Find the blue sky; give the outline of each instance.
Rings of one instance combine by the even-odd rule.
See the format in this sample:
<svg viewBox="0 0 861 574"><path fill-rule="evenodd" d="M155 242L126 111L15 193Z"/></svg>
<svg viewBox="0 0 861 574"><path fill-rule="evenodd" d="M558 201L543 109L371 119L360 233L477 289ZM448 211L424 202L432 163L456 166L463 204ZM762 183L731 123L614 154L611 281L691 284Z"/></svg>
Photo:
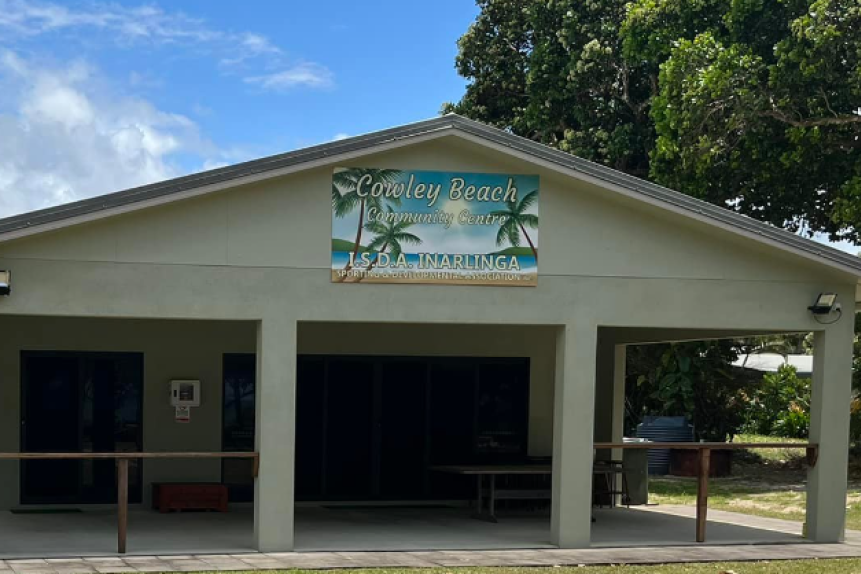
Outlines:
<svg viewBox="0 0 861 574"><path fill-rule="evenodd" d="M466 82L455 73L456 42L478 13L472 0L437 0L433 2L317 0L313 2L251 1L239 3L196 0L161 2L0 0L0 217L104 193L196 171L435 116L443 102L460 98Z"/></svg>

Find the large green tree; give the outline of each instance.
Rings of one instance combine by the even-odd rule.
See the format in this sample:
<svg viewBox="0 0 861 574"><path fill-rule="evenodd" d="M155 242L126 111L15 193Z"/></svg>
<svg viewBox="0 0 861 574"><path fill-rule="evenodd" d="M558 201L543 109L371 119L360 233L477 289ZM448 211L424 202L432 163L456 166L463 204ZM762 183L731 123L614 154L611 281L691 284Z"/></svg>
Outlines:
<svg viewBox="0 0 861 574"><path fill-rule="evenodd" d="M833 238L861 243L861 0L524 0L479 0L480 16L459 41L458 71L471 82L461 100L444 108L644 178L793 231L826 233Z"/></svg>
<svg viewBox="0 0 861 574"><path fill-rule="evenodd" d="M481 11L476 21L459 41L460 52L456 64L459 73L471 81L460 103L444 105L444 111L452 111L503 128L585 158L642 176L647 176L649 150L654 138L653 126L648 114L648 102L651 96L650 79L643 66L632 66L621 57L620 28L625 18L627 0L558 1L550 0L478 0Z"/></svg>

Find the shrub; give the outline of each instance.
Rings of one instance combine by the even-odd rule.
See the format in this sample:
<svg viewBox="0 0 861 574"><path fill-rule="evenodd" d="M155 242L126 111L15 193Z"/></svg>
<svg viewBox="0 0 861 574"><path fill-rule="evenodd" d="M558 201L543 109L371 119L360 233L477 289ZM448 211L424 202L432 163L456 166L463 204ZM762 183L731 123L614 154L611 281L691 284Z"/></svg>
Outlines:
<svg viewBox="0 0 861 574"><path fill-rule="evenodd" d="M752 388L746 411L744 428L745 432L764 435L774 435L792 438L806 438L809 432L811 387L809 379L798 378L795 367L783 364L776 373L767 373L762 378L761 384Z"/></svg>

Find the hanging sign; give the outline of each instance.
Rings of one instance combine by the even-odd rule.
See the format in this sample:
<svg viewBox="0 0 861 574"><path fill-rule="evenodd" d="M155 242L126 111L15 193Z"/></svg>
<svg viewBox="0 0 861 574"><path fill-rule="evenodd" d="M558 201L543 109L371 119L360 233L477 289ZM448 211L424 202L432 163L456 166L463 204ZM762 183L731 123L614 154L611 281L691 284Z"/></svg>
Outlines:
<svg viewBox="0 0 861 574"><path fill-rule="evenodd" d="M539 179L537 175L527 175L416 171L370 168L336 168L333 175L332 196L332 246L331 279L339 283L409 283L510 286L535 286L537 282L539 210Z"/></svg>

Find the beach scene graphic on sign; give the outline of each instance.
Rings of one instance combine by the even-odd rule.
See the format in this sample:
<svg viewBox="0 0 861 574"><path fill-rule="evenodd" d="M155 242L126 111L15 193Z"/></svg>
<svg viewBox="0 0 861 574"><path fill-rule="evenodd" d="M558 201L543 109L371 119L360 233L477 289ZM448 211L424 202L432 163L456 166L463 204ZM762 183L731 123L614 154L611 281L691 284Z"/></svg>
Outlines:
<svg viewBox="0 0 861 574"><path fill-rule="evenodd" d="M535 175L418 171L372 168L335 168L332 182L332 281L340 283L412 283L517 286L533 286L537 284L539 228L539 177Z"/></svg>

